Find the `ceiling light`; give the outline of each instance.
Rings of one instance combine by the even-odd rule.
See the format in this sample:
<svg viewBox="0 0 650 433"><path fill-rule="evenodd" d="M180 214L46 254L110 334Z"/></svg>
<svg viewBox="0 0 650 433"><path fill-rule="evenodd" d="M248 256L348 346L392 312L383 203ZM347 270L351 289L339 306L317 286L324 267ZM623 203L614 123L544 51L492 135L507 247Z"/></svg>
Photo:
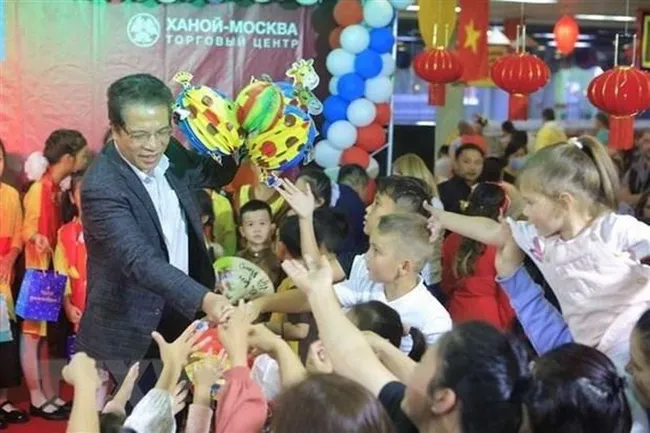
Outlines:
<svg viewBox="0 0 650 433"><path fill-rule="evenodd" d="M576 42L574 46L576 48L587 48L591 46L591 43L587 42L582 42L578 41L580 42ZM548 44L548 46L553 47L557 47L557 45L556 41L549 41Z"/></svg>
<svg viewBox="0 0 650 433"><path fill-rule="evenodd" d="M415 123L417 124L415 125L420 126L435 126L436 124L436 122L434 121L419 121Z"/></svg>
<svg viewBox="0 0 650 433"><path fill-rule="evenodd" d="M632 16L612 15L583 14L578 14L574 17L579 20L596 21L605 21L626 22L635 22L636 18Z"/></svg>
<svg viewBox="0 0 650 433"><path fill-rule="evenodd" d="M458 13L460 13L462 9L460 6L456 6L455 8L455 12Z"/></svg>
<svg viewBox="0 0 650 433"><path fill-rule="evenodd" d="M540 38L555 39L555 35L552 33L534 33L532 36L536 38ZM593 35L587 34L582 34L578 35L578 40L593 40L597 38Z"/></svg>
<svg viewBox="0 0 650 433"><path fill-rule="evenodd" d="M405 9L408 11L415 12L419 11L420 8L419 5L410 5Z"/></svg>

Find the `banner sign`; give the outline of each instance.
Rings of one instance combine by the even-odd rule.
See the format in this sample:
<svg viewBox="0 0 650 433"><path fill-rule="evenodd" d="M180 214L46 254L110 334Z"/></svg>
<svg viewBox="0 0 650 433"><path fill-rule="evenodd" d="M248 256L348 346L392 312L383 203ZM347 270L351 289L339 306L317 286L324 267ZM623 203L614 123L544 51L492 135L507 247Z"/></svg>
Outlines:
<svg viewBox="0 0 650 433"><path fill-rule="evenodd" d="M641 59L640 64L643 69L650 69L650 9L645 11L640 11L639 17L640 21L639 26L641 30L640 34L641 36Z"/></svg>
<svg viewBox="0 0 650 433"><path fill-rule="evenodd" d="M311 24L311 15L317 8L298 7L290 10L274 3L239 6L235 3L210 4L200 7L189 4L158 5L153 7L137 3L112 3L72 1L40 2L4 2L0 0L0 135L10 153L27 154L43 148L44 141L51 131L58 128L80 129L94 149L101 147L101 140L108 128L106 105L106 91L111 82L127 74L142 72L153 74L169 84L175 94L181 89L170 81L177 71L190 71L194 76L193 82L217 88L232 97L234 92L247 84L251 77L267 74L277 81L283 80L285 72L297 58L315 58L317 36Z"/></svg>

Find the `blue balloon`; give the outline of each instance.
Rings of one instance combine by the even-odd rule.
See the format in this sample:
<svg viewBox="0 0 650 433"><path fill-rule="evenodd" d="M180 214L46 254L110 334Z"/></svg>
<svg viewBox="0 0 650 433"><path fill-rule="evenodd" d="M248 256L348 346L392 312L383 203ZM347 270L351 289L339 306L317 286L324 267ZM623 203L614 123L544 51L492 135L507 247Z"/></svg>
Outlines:
<svg viewBox="0 0 650 433"><path fill-rule="evenodd" d="M391 27L386 27L382 28L377 28L370 31L370 49L374 50L380 54L383 54L391 52L395 41Z"/></svg>
<svg viewBox="0 0 650 433"><path fill-rule="evenodd" d="M363 97L365 90L365 82L362 77L355 73L349 73L340 77L337 86L338 96L350 102Z"/></svg>
<svg viewBox="0 0 650 433"><path fill-rule="evenodd" d="M355 70L357 74L364 78L373 78L379 75L383 66L381 55L373 50L367 49L357 55L355 59Z"/></svg>
<svg viewBox="0 0 650 433"><path fill-rule="evenodd" d="M324 103L324 108L323 113L326 120L332 123L341 120L347 120L347 109L350 103L338 96L332 95L327 98Z"/></svg>

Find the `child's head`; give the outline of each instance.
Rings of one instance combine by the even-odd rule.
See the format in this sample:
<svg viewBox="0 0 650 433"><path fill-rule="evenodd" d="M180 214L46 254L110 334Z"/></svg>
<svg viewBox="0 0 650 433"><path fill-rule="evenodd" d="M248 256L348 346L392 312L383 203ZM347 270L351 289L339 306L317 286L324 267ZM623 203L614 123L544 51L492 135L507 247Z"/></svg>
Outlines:
<svg viewBox="0 0 650 433"><path fill-rule="evenodd" d="M273 432L292 433L302 433L306 431L313 433L391 433L395 431L391 420L379 401L362 386L351 380L335 374L315 374L287 389L277 398L271 426Z"/></svg>
<svg viewBox="0 0 650 433"><path fill-rule="evenodd" d="M89 155L89 151L86 140L80 132L75 130L60 129L52 132L46 140L43 155L47 160L50 165L60 165L63 169L64 174L67 175L85 169L88 163Z"/></svg>
<svg viewBox="0 0 650 433"><path fill-rule="evenodd" d="M469 216L476 216L485 217L497 221L506 213L509 204L509 200L503 188L499 185L495 183L479 183L475 187L469 197L467 206L464 213ZM484 253L486 245L468 238L463 238L461 242L453 264L454 274L458 277L462 277L474 274L475 261Z"/></svg>
<svg viewBox="0 0 650 433"><path fill-rule="evenodd" d="M327 208L321 208L314 212L313 219L314 231L317 243L322 254L330 254L337 250L348 235L349 227L346 216ZM296 215L292 215L285 218L279 232L279 238L280 242L278 254L278 258L282 260L288 259L298 259L302 257L301 240L300 234L299 219Z"/></svg>
<svg viewBox="0 0 650 433"><path fill-rule="evenodd" d="M99 415L100 427L100 433L120 433L124 432L123 427L126 417L123 413L113 412L108 412L106 413L102 413Z"/></svg>
<svg viewBox="0 0 650 433"><path fill-rule="evenodd" d="M441 146L438 152L438 158L448 157L449 155L449 145L445 145L447 144Z"/></svg>
<svg viewBox="0 0 650 433"><path fill-rule="evenodd" d="M78 172L71 175L71 184L70 189L64 197L61 204L63 221L68 222L72 220L73 218L81 215L81 191L84 173L82 172Z"/></svg>
<svg viewBox="0 0 650 433"><path fill-rule="evenodd" d="M195 191L195 196L196 198L202 225L206 233L211 232L213 227L215 218L214 214L214 210L212 201L208 192L202 189Z"/></svg>
<svg viewBox="0 0 650 433"><path fill-rule="evenodd" d="M481 174L478 179L478 182L499 182L503 181L505 165L503 158L493 157L489 157L484 159L483 168Z"/></svg>
<svg viewBox="0 0 650 433"><path fill-rule="evenodd" d="M416 178L405 176L389 176L384 178L379 179L376 194L372 203L366 210L366 214L364 220L364 233L369 236L377 226L379 220L382 216L397 213L417 213L425 216L429 216L423 205L425 201L430 201L431 195L429 188L425 182Z"/></svg>
<svg viewBox="0 0 650 433"><path fill-rule="evenodd" d="M433 175L424 162L419 156L413 153L409 153L398 158L393 165L393 175L398 176L407 176L416 178L424 181L428 185L431 195L437 195L437 183Z"/></svg>
<svg viewBox="0 0 650 433"><path fill-rule="evenodd" d="M423 216L412 213L401 213L382 216L376 229L371 233L369 250L366 256L370 280L381 283L391 283L402 277L417 276L431 257L433 253L433 247L430 243L427 226L427 219Z"/></svg>
<svg viewBox="0 0 650 433"><path fill-rule="evenodd" d="M241 236L245 240L248 247L259 247L266 246L269 242L275 230L275 225L272 221L272 211L270 207L266 202L258 200L251 200L243 205L240 209L239 217L240 223L239 231Z"/></svg>
<svg viewBox="0 0 650 433"><path fill-rule="evenodd" d="M454 173L471 185L477 182L478 179L482 172L485 155L483 150L475 144L469 143L464 143L456 151L455 156Z"/></svg>
<svg viewBox="0 0 650 433"><path fill-rule="evenodd" d="M298 176L296 182L297 187L304 192L307 190L307 185L311 190L315 199L316 208L329 207L331 202L332 192L331 180L325 173L324 171L318 168L309 167L302 170Z"/></svg>
<svg viewBox="0 0 650 433"><path fill-rule="evenodd" d="M609 119L608 115L602 112L598 112L594 117L594 125L596 129L609 129Z"/></svg>
<svg viewBox="0 0 650 433"><path fill-rule="evenodd" d="M650 154L650 129L645 129L640 132L637 142L636 146L640 152L647 155Z"/></svg>
<svg viewBox="0 0 650 433"><path fill-rule="evenodd" d="M511 139L505 149L504 158L507 164L512 171L518 172L524 164L526 155L528 154L528 135L526 131L515 131L512 135Z"/></svg>
<svg viewBox="0 0 650 433"><path fill-rule="evenodd" d="M636 324L630 340L630 358L626 368L627 372L631 375L634 381L634 392L638 400L644 408L650 409L650 310L647 310L641 317Z"/></svg>
<svg viewBox="0 0 650 433"><path fill-rule="evenodd" d="M369 302L355 305L347 314L348 319L361 331L370 331L389 341L394 346L399 348L404 334L404 326L401 320L399 313L386 304L378 301L371 301ZM425 338L421 331L416 328L410 328L409 333L413 339L413 347L408 356L419 362L427 347Z"/></svg>
<svg viewBox="0 0 650 433"><path fill-rule="evenodd" d="M532 369L534 378L527 394L527 408L532 432L578 433L603 432L621 433L630 432L632 427L631 415L626 396L624 383L612 361L597 349L579 344L571 343L556 348L537 359Z"/></svg>
<svg viewBox="0 0 650 433"><path fill-rule="evenodd" d="M341 166L338 176L337 182L340 184L344 184L355 190L361 199L365 201L368 194L368 188L370 181L370 177L365 169L358 165L354 164Z"/></svg>
<svg viewBox="0 0 650 433"><path fill-rule="evenodd" d="M518 177L518 184L525 203L524 214L536 227L542 236L550 236L567 228L568 218L578 217L592 219L608 209L615 210L618 206L619 181L616 169L604 146L591 137L584 136L541 149L528 158Z"/></svg>

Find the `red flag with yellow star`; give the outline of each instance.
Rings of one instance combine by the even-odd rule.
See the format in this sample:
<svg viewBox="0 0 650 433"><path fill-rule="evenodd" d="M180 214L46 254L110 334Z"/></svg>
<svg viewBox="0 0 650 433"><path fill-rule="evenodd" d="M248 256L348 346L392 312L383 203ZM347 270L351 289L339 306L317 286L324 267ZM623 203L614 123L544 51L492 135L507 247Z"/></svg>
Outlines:
<svg viewBox="0 0 650 433"><path fill-rule="evenodd" d="M489 77L488 50L487 34L489 23L489 0L460 0L459 4L461 11L459 15L458 26L457 51L464 67L464 71L461 80L467 82L482 80Z"/></svg>

